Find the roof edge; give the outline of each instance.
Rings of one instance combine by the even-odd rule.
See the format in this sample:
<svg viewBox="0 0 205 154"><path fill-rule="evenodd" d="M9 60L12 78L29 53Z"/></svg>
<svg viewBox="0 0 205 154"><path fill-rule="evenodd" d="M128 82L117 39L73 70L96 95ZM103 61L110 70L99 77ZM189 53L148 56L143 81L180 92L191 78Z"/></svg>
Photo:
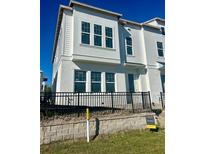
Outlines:
<svg viewBox="0 0 205 154"><path fill-rule="evenodd" d="M144 26L152 28L159 30L161 29L159 27L148 24L144 23L140 23L132 21L125 19L120 18L119 21L119 22L123 23L127 23L135 25L142 27Z"/></svg>
<svg viewBox="0 0 205 154"><path fill-rule="evenodd" d="M73 10L73 8L69 6L61 5L60 3L60 8L69 10Z"/></svg>
<svg viewBox="0 0 205 154"><path fill-rule="evenodd" d="M73 5L74 4L85 7L95 10L109 14L119 17L123 16L122 15L122 14L114 12L104 9L103 9L90 5L76 1L71 0L69 4L69 7L72 7Z"/></svg>
<svg viewBox="0 0 205 154"><path fill-rule="evenodd" d="M160 30L160 27L155 26L145 23L143 23L140 25L152 28L159 30Z"/></svg>
<svg viewBox="0 0 205 154"><path fill-rule="evenodd" d="M149 20L144 22L143 24L145 24L149 23L153 21L157 21L157 20L162 22L166 22L164 21L166 20L158 17L154 17L156 18L153 18Z"/></svg>
<svg viewBox="0 0 205 154"><path fill-rule="evenodd" d="M120 17L119 22L132 24L135 25L141 26L141 23L140 23L133 21L121 18Z"/></svg>

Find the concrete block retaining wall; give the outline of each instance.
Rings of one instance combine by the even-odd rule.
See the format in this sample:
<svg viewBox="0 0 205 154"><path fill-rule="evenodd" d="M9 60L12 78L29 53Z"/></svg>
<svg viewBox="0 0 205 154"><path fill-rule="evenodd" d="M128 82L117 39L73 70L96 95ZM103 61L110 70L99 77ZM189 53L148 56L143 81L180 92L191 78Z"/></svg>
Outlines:
<svg viewBox="0 0 205 154"><path fill-rule="evenodd" d="M146 116L155 115L152 113L139 113L141 114L136 114L130 115L106 117L100 118L90 119L90 134L91 138L98 135L109 134L111 134L119 131L137 129L144 129L146 126ZM86 120L80 120L76 121L68 121L62 122L59 124L49 124L45 122L41 122L40 133L40 143L42 144L46 144L50 143L54 141L65 140L69 139L70 140L75 140L81 138L86 138Z"/></svg>

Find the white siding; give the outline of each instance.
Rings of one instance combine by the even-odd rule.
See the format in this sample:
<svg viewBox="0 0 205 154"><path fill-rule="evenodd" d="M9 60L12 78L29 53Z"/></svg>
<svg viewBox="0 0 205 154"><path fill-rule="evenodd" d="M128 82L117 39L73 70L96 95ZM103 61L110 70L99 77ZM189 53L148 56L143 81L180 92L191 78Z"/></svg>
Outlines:
<svg viewBox="0 0 205 154"><path fill-rule="evenodd" d="M64 35L65 35L64 51L64 55L67 56L72 56L73 50L73 19L72 12L70 11L65 10L63 16L64 21L65 31Z"/></svg>

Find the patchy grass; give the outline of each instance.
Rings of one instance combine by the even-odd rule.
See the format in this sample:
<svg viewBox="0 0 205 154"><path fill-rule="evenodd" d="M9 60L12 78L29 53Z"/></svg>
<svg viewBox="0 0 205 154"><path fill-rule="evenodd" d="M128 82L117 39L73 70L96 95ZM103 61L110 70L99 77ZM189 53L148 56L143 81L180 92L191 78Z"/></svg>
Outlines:
<svg viewBox="0 0 205 154"><path fill-rule="evenodd" d="M41 154L164 154L165 152L165 134L164 130L160 130L157 132L151 132L148 130L138 131L140 130L134 130L136 131L123 132L111 135L105 136L101 136L97 138L89 143L86 143L86 139L79 141L74 142L70 141L63 141L52 143L48 145L41 145Z"/></svg>

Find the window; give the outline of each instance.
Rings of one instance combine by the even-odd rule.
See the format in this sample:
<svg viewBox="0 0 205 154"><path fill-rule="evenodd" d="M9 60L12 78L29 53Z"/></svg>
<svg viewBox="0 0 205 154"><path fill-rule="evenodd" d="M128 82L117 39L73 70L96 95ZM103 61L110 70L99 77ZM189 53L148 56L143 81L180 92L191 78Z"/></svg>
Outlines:
<svg viewBox="0 0 205 154"><path fill-rule="evenodd" d="M91 72L91 92L101 92L101 72Z"/></svg>
<svg viewBox="0 0 205 154"><path fill-rule="evenodd" d="M113 36L112 32L112 28L106 27L105 26L105 30L106 36L105 34L106 38L105 36L106 42L106 47L111 48L113 48L113 40L112 36Z"/></svg>
<svg viewBox="0 0 205 154"><path fill-rule="evenodd" d="M82 27L81 31L82 29L81 38L81 42L84 44L90 44L90 23L86 22L83 22L82 20L81 29Z"/></svg>
<svg viewBox="0 0 205 154"><path fill-rule="evenodd" d="M102 27L99 25L94 24L94 45L98 46L102 46Z"/></svg>
<svg viewBox="0 0 205 154"><path fill-rule="evenodd" d="M158 54L160 57L164 57L163 50L163 46L162 42L157 42Z"/></svg>
<svg viewBox="0 0 205 154"><path fill-rule="evenodd" d="M128 78L129 86L129 92L134 92L135 91L134 88L134 75L132 74L128 74Z"/></svg>
<svg viewBox="0 0 205 154"><path fill-rule="evenodd" d="M106 92L115 92L115 84L114 73L106 73Z"/></svg>
<svg viewBox="0 0 205 154"><path fill-rule="evenodd" d="M86 72L84 71L75 70L75 80L74 91L77 92L86 92Z"/></svg>
<svg viewBox="0 0 205 154"><path fill-rule="evenodd" d="M165 28L163 27L161 27L161 31L162 35L165 35Z"/></svg>
<svg viewBox="0 0 205 154"><path fill-rule="evenodd" d="M126 37L126 47L127 53L128 55L132 55L132 38L128 37Z"/></svg>
<svg viewBox="0 0 205 154"><path fill-rule="evenodd" d="M161 75L161 79L162 89L164 93L165 91L165 75Z"/></svg>

